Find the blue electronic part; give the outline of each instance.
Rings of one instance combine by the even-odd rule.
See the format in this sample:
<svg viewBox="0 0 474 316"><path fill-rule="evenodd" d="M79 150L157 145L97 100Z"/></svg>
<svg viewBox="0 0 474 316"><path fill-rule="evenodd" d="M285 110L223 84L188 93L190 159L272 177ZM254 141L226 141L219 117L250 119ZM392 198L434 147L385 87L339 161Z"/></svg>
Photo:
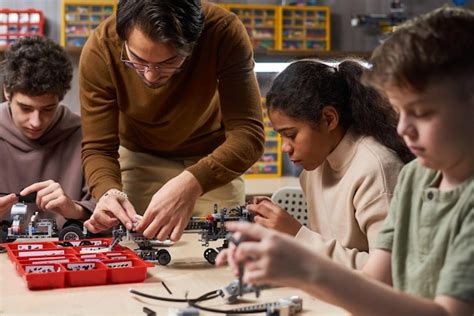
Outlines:
<svg viewBox="0 0 474 316"><path fill-rule="evenodd" d="M453 0L454 5L459 6L464 6L466 1L464 0Z"/></svg>

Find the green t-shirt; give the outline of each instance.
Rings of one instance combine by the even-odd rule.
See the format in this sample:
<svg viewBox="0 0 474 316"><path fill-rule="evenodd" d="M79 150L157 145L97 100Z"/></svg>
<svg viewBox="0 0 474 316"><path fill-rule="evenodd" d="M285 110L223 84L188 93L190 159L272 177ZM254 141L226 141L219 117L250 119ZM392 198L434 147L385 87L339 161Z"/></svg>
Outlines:
<svg viewBox="0 0 474 316"><path fill-rule="evenodd" d="M390 210L376 243L376 247L391 251L392 277L394 287L406 293L431 299L438 295L447 295L465 301L474 301L474 177L470 178L451 191L443 192L438 189L441 178L441 172L424 168L415 160L403 168L399 178Z"/></svg>

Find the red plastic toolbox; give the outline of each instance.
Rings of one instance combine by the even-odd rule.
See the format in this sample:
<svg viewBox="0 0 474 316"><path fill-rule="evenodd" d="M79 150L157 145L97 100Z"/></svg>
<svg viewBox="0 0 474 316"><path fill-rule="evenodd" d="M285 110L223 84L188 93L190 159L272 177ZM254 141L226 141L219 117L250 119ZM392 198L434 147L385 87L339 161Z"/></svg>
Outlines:
<svg viewBox="0 0 474 316"><path fill-rule="evenodd" d="M67 270L66 275L66 284L69 286L81 286L102 285L107 284L107 267L101 262L81 262L77 262L62 264Z"/></svg>
<svg viewBox="0 0 474 316"><path fill-rule="evenodd" d="M28 264L26 265L21 265L19 272L25 279L27 283L28 288L31 290L49 289L56 288L61 288L65 287L65 268L59 264L50 264L42 265Z"/></svg>
<svg viewBox="0 0 474 316"><path fill-rule="evenodd" d="M144 261L140 258L130 249L117 245L111 251L107 248L111 242L111 238L101 238L68 243L60 242L25 242L5 244L9 257L19 273L26 281L28 288L33 290L81 286L87 286L137 282L142 282L146 279L147 268L154 265Z"/></svg>
<svg viewBox="0 0 474 316"><path fill-rule="evenodd" d="M142 260L136 259L123 259L119 260L109 260L101 262L108 267L108 279L109 283L133 283L142 282L146 279L147 271L147 266Z"/></svg>
<svg viewBox="0 0 474 316"><path fill-rule="evenodd" d="M33 9L12 9L0 8L0 46L8 45L15 41L21 37L26 37L35 35L44 36L44 16L42 11Z"/></svg>

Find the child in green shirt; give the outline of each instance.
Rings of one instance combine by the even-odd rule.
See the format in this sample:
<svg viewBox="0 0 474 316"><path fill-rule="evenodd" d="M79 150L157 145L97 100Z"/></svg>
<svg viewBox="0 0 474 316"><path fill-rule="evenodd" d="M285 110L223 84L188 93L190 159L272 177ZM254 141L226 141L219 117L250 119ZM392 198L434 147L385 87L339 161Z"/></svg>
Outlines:
<svg viewBox="0 0 474 316"><path fill-rule="evenodd" d="M344 308L354 314L391 315L474 315L474 60L471 55L474 50L474 12L457 8L444 7L410 21L401 27L379 47L375 50L371 60L373 66L365 75L366 82L384 92L399 115L398 131L417 158L402 170L387 219L378 238L376 247L360 274L341 267L311 250L310 245L305 246L282 234L248 223L229 223L228 229L241 235L246 241L220 254L216 262L222 265L228 258L236 273L236 262L245 263L244 281L255 284L274 284L300 288L321 299Z"/></svg>

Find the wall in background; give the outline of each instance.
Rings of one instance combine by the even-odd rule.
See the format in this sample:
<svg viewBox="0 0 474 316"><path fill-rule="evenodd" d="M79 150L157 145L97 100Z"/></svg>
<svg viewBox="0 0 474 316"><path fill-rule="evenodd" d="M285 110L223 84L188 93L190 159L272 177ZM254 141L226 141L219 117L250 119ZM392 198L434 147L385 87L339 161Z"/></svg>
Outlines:
<svg viewBox="0 0 474 316"><path fill-rule="evenodd" d="M350 26L350 22L351 16L357 14L380 13L389 13L389 8L390 0L316 0L317 5L330 6L332 15L332 35L333 41L332 46L334 50L359 51L363 51L372 50L377 44L376 38L366 30L362 28L354 28ZM49 37L54 39L59 42L60 36L61 0L0 0L0 8L35 8L43 11L46 19L46 31ZM445 4L451 4L453 1L443 0L405 0L406 13L409 17L429 11ZM226 3L278 4L293 2L296 0L216 0L209 2ZM474 0L467 0L465 7L474 9Z"/></svg>
<svg viewBox="0 0 474 316"><path fill-rule="evenodd" d="M350 24L351 17L357 14L388 13L390 0L316 0L317 5L322 5L331 7L332 49L346 51L370 51L379 44L376 34L372 30L365 28L353 28ZM61 0L0 0L0 8L15 8L20 9L33 8L42 10L46 18L45 32L48 36L58 42L60 41ZM405 0L406 14L410 17L429 11L445 4L450 4L452 1L440 0ZM79 113L80 109L79 101L78 70L79 54L70 54L74 69L74 76L71 89L62 102L67 105L75 112ZM236 0L226 0L224 1L212 1L210 2L229 3L275 4L288 4L291 0L254 0L250 1ZM263 95L267 92L274 73L258 74L259 81ZM297 175L301 170L290 164L286 153L283 157L283 175ZM474 9L474 0L467 0L466 8Z"/></svg>
<svg viewBox="0 0 474 316"><path fill-rule="evenodd" d="M378 43L377 37L369 29L363 28L354 28L350 26L351 16L357 14L382 13L389 13L389 8L390 0L316 0L317 5L322 5L329 6L331 10L332 46L332 50L355 51L369 51L376 47ZM51 38L59 42L60 36L61 0L0 0L0 8L35 8L44 11L46 22L46 34ZM450 4L452 1L442 0L405 0L406 12L409 17L426 12L445 4ZM69 105L74 111L79 112L79 107L77 69L79 58L78 54L72 54L71 58L74 65L74 69L75 73L71 90L65 97L64 103ZM210 2L229 3L275 4L294 2L296 0L222 0ZM474 9L474 0L467 0L466 8Z"/></svg>

